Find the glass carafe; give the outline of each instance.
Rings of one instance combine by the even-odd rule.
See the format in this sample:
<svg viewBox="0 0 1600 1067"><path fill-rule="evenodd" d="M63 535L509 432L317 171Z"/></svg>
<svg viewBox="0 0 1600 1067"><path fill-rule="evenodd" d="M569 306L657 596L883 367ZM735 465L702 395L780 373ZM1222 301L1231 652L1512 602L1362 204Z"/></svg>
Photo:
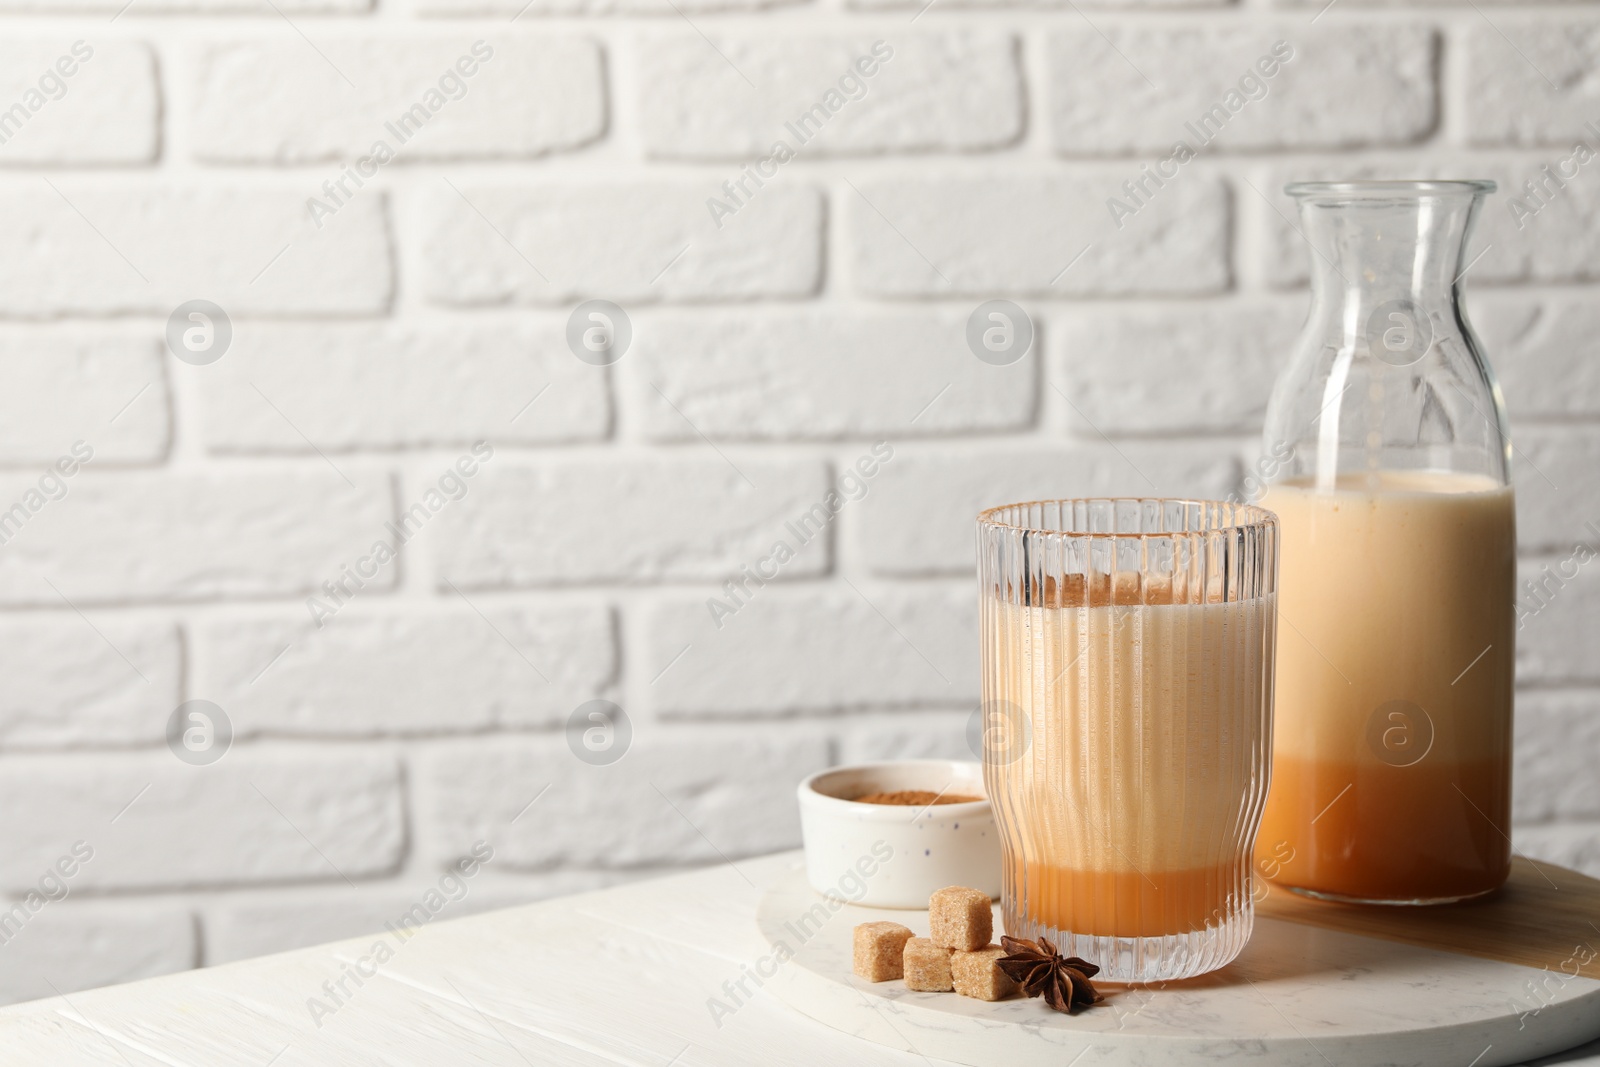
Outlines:
<svg viewBox="0 0 1600 1067"><path fill-rule="evenodd" d="M1271 396L1265 430L1263 506L1279 514L1282 541L1272 784L1256 851L1257 869L1277 884L1314 895L1356 902L1422 904L1462 899L1491 892L1509 873L1515 557L1515 519L1509 476L1510 443L1501 395L1464 311L1460 286L1467 238L1480 202L1495 186L1484 181L1295 183L1285 190L1296 199L1313 269L1311 310L1302 335Z"/></svg>

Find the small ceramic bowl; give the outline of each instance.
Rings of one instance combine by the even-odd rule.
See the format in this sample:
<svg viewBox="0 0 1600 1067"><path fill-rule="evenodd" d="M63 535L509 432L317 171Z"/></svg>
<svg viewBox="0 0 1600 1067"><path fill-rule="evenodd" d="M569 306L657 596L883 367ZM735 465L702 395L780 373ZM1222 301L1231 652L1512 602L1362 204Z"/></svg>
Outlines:
<svg viewBox="0 0 1600 1067"><path fill-rule="evenodd" d="M800 784L798 793L808 881L818 893L857 904L881 908L925 909L934 890L954 885L977 888L997 899L1001 886L1001 849L993 812L984 788L980 763L949 760L905 760L838 767L814 774ZM915 790L985 798L969 802L913 806L860 803L853 799L870 793Z"/></svg>

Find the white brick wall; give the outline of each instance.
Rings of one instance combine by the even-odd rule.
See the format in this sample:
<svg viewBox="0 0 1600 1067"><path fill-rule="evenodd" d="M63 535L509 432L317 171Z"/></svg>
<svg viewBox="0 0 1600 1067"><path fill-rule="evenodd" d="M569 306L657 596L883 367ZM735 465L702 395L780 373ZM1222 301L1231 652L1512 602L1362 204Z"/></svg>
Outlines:
<svg viewBox="0 0 1600 1067"><path fill-rule="evenodd" d="M236 733L365 736L499 729L560 728L572 709L565 703L570 692L607 694L617 672L611 613L597 604L522 610L494 609L481 618L467 607L418 613L352 611L318 627L301 611L287 617L216 620L195 632L196 690L228 709Z"/></svg>
<svg viewBox="0 0 1600 1067"><path fill-rule="evenodd" d="M0 462L7 466L48 467L80 439L94 449L93 463L103 466L160 462L166 455L172 433L167 375L171 357L159 340L143 330L86 331L53 328L49 331L0 332L0 378L7 388L0 392Z"/></svg>
<svg viewBox="0 0 1600 1067"><path fill-rule="evenodd" d="M228 188L210 180L162 178L142 173L117 180L71 176L10 184L0 196L0 243L12 251L0 261L0 315L20 319L136 315L164 318L178 305L201 294L236 314L291 315L375 314L386 309L395 279L383 196L376 193L350 202L319 230L307 212L306 198L320 191L309 175L280 179L275 188ZM57 116L42 111L32 122L49 121Z"/></svg>
<svg viewBox="0 0 1600 1067"><path fill-rule="evenodd" d="M315 592L325 577L337 577L340 564L363 553L393 517L388 480L364 471L362 486L321 464L287 471L147 471L123 474L79 469L61 500L46 503L6 544L0 559L0 605L61 608L75 604L297 596ZM37 484L28 475L12 474L0 479L0 500L16 501ZM375 582L387 583L384 571Z"/></svg>
<svg viewBox="0 0 1600 1067"><path fill-rule="evenodd" d="M423 290L431 301L446 307L562 304L598 294L629 301L745 299L810 296L821 277L823 202L817 191L799 184L765 190L718 228L703 203L717 189L703 179L694 183L664 175L652 182L602 180L556 186L535 182L516 187L450 183L447 178L428 184L418 269Z"/></svg>
<svg viewBox="0 0 1600 1067"><path fill-rule="evenodd" d="M461 913L796 844L795 779L830 760L961 754L975 683L971 516L982 504L1049 493L1229 493L1251 459L1266 392L1304 311L1307 256L1280 186L1290 177L1483 175L1503 182L1475 239L1470 302L1515 418L1524 577L1551 591L1519 632L1518 847L1599 873L1600 562L1572 569L1573 544L1600 538L1600 162L1590 162L1521 227L1505 202L1600 132L1596 5L1475 5L1464 0L1099 0L134 0L0 0L0 511L81 440L93 455L0 551L0 802L10 828L0 855L0 904L10 908L81 842L94 853L0 951L0 1002L211 963L364 931L401 912L477 839L496 847ZM1205 151L1119 228L1105 204L1254 70L1263 80ZM963 340L969 315L989 298L1018 301L1037 328L1031 352L1003 368L973 359ZM569 716L593 698L626 708L633 748L609 767L580 762L565 737ZM168 717L190 699L223 707L235 739L221 761L194 767L167 750ZM169 314L192 299L221 305L233 337L216 363L180 363L163 344ZM569 314L596 298L622 305L633 337L614 366L581 361L568 349ZM1293 52L1268 78L1257 63L1282 39Z"/></svg>
<svg viewBox="0 0 1600 1067"><path fill-rule="evenodd" d="M0 626L0 672L7 680L0 712L0 731L6 749L91 748L112 745L150 745L162 741L165 718L181 699L183 647L179 628L170 621L104 620L99 634L72 616L53 613L49 617L9 616Z"/></svg>
<svg viewBox="0 0 1600 1067"><path fill-rule="evenodd" d="M1084 173L1031 163L1025 167L952 170L947 177L928 177L928 167L847 182L838 193L847 232L846 265L858 295L887 298L968 296L1001 293L1041 297L1153 294L1198 294L1219 292L1229 284L1227 187L1214 178L1194 178L1154 201L1120 232L1112 229L1103 203L1137 169L1096 167Z"/></svg>
<svg viewBox="0 0 1600 1067"><path fill-rule="evenodd" d="M618 367L623 391L644 435L653 441L697 441L701 435L720 440L829 440L1026 430L1035 419L1037 361L1031 357L1002 368L975 360L965 342L965 316L951 310L863 313L813 310L755 315L732 310L713 318L697 315L645 319L636 349ZM907 387L913 381L930 383L920 392Z"/></svg>
<svg viewBox="0 0 1600 1067"><path fill-rule="evenodd" d="M204 44L192 59L196 74L189 96L195 103L192 131L197 157L208 162L287 163L355 159L368 153L376 139L386 139L401 159L493 159L526 158L582 145L602 133L605 119L600 50L591 39L542 35L491 33L494 45L470 34L364 34L326 38L317 51L292 38L268 41L235 40Z"/></svg>
<svg viewBox="0 0 1600 1067"><path fill-rule="evenodd" d="M645 37L636 49L641 61L635 75L642 134L649 154L661 158L745 160L770 154L774 140L808 136L800 151L806 157L923 150L964 151L991 149L1012 143L1022 130L1023 99L1015 38L1011 34L962 32L899 34L892 46L871 34L778 37L766 32L718 36L715 51L693 32ZM837 118L812 111L829 91L838 95ZM794 123L800 134L783 130L773 117ZM681 87L674 93L661 92L663 86ZM746 78L759 79L753 92Z"/></svg>
<svg viewBox="0 0 1600 1067"><path fill-rule="evenodd" d="M559 737L465 742L442 747L419 758L418 788L430 802L420 821L421 848L447 862L466 854L475 840L494 840L498 869L537 869L558 865L603 868L711 862L769 851L774 843L798 839L798 814L793 801L793 784L827 758L828 746L823 737L776 730L757 738L747 730L711 732L694 729L639 737L622 761L600 768L579 763ZM561 819L560 812L582 813L582 818ZM531 802L538 810L523 813Z"/></svg>
<svg viewBox="0 0 1600 1067"><path fill-rule="evenodd" d="M661 715L672 717L770 715L860 708L975 705L978 698L977 657L966 654L977 642L975 611L970 611L971 588L965 583L908 587L862 581L822 595L808 590L752 587L750 600L730 616L714 617L703 596L660 602L646 619L644 659L652 678L653 702Z"/></svg>
<svg viewBox="0 0 1600 1067"><path fill-rule="evenodd" d="M564 319L520 317L490 322L393 322L321 324L240 323L226 358L198 373L204 444L209 451L235 453L287 452L304 454L437 447L466 451L475 440L518 446L604 439L611 424L611 405L604 375L573 358L564 345ZM329 395L361 399L350 404L304 403L307 384ZM538 396L542 405L524 414L524 406ZM277 411L263 397L291 406Z"/></svg>
<svg viewBox="0 0 1600 1067"><path fill-rule="evenodd" d="M226 763L198 769L179 762L163 749L100 758L84 755L12 756L0 761L0 799L8 810L34 813L9 832L11 847L0 861L0 888L24 894L76 840L85 841L94 854L67 883L76 889L139 889L366 876L393 873L402 857L404 834L399 767L393 756L381 751L320 753L272 745L226 755Z"/></svg>
<svg viewBox="0 0 1600 1067"><path fill-rule="evenodd" d="M1134 151L1166 154L1179 138L1196 145L1197 134L1185 131L1186 122L1209 134L1202 117L1248 76L1262 87L1242 90L1253 102L1225 109L1216 151L1303 149L1412 143L1433 126L1437 109L1433 32L1426 27L1403 24L1311 26L1300 20L1225 28L1209 26L1178 29L1131 27L1104 33L1083 24L1049 35L1052 82L1049 117L1055 146L1063 156L1118 155Z"/></svg>
<svg viewBox="0 0 1600 1067"><path fill-rule="evenodd" d="M159 139L158 94L154 53L143 43L123 41L104 42L98 47L69 33L48 38L18 38L0 42L0 99L7 110L0 123L7 163L59 164L145 164L153 160ZM14 110L19 101L27 111Z"/></svg>

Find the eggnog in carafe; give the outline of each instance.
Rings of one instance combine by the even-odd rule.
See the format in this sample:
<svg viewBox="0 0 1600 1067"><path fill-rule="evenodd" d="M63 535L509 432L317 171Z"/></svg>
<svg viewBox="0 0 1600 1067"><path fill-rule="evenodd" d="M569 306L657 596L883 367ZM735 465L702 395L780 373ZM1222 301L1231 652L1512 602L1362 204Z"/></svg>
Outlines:
<svg viewBox="0 0 1600 1067"><path fill-rule="evenodd" d="M1479 181L1355 181L1292 184L1313 269L1309 318L1269 400L1264 437L1266 489L1259 502L1281 519L1281 563L1272 780L1256 850L1256 870L1279 886L1347 901L1400 904L1442 903L1492 892L1509 875L1514 639L1515 528L1509 438L1502 396L1465 312L1461 284L1474 214L1494 183Z"/></svg>
<svg viewBox="0 0 1600 1067"><path fill-rule="evenodd" d="M1475 895L1496 888L1508 874L1514 619L1515 528L1512 490L1483 475L1418 472L1345 476L1328 492L1296 480L1272 486L1261 501L1281 522L1280 603L1273 779L1256 851L1269 872L1296 888L1347 899L1384 901L1439 900Z"/></svg>

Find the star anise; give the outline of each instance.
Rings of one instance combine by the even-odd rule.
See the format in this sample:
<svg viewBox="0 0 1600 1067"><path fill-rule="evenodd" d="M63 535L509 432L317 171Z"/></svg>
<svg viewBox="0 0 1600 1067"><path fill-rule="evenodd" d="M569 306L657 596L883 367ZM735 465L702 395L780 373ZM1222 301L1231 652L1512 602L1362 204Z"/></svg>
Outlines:
<svg viewBox="0 0 1600 1067"><path fill-rule="evenodd" d="M1063 957L1051 941L1041 936L1037 942L1003 936L1000 943L1007 955L997 960L997 964L1006 975L1020 984L1028 997L1041 996L1053 1010L1070 1013L1074 1007L1090 1005L1103 999L1095 990L1090 980L1099 970L1098 966L1077 957Z"/></svg>

